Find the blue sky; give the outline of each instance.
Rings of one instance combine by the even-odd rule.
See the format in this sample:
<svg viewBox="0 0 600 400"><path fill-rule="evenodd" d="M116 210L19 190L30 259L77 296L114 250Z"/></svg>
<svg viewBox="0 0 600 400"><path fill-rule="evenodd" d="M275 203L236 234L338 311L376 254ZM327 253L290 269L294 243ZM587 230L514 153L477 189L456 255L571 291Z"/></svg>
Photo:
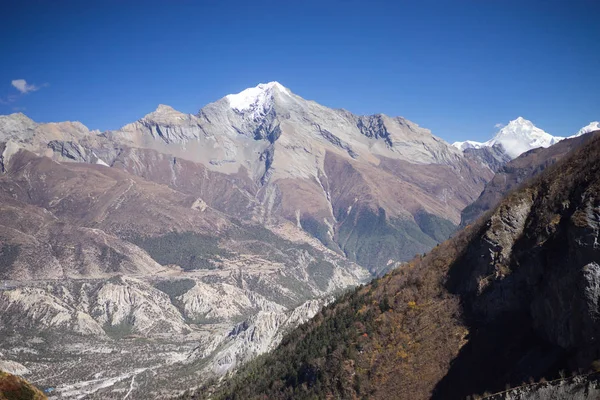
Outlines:
<svg viewBox="0 0 600 400"><path fill-rule="evenodd" d="M494 126L522 115L553 135L570 135L589 122L600 118L600 0L528 0L323 1L109 1L16 1L2 0L0 19L0 115L21 111L37 121L79 120L92 129L114 129L139 118L156 108L159 103L168 104L181 111L195 113L203 105L256 84L276 80L301 96L334 108L344 108L358 114L381 113L404 116L449 141L464 139L486 140L495 132Z"/></svg>

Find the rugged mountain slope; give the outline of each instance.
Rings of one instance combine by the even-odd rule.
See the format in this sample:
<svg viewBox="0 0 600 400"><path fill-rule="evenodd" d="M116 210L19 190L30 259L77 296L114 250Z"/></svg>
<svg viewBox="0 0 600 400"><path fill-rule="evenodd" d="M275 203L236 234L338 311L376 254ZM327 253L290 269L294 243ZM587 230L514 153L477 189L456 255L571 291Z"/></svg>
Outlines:
<svg viewBox="0 0 600 400"><path fill-rule="evenodd" d="M600 211L600 138L596 136L519 189L506 196L493 212L434 249L428 254L345 296L327 307L312 320L288 335L274 352L252 362L214 391L200 390L194 397L215 399L292 398L340 398L461 399L473 394L504 391L506 385L517 386L528 379L555 378L562 369L567 373L589 370L600 357L600 346L595 337L599 328L598 283L600 276L600 250L598 246Z"/></svg>
<svg viewBox="0 0 600 400"><path fill-rule="evenodd" d="M488 396L483 398L487 400L532 400L561 399L595 399L600 398L600 375L596 372L590 374L573 376L568 378L560 378L549 382L545 381L527 384Z"/></svg>
<svg viewBox="0 0 600 400"><path fill-rule="evenodd" d="M141 120L107 136L128 141L131 147L150 148L192 161L197 164L182 166L169 178L172 184L191 187L185 175L213 172L216 179L234 175L236 179L238 215L264 221L283 218L295 223L328 246L376 272L396 261L406 261L416 253L425 251L450 233L458 220L457 213L472 201L492 174L482 162L463 156L453 148L410 121L381 115L358 117L344 110L333 110L303 99L273 81L224 98L203 108L196 117L182 114L163 106ZM140 162L135 168L147 178L154 175L142 166L152 163ZM223 191L230 194L230 185L222 183ZM400 242L403 246L388 245ZM354 185L347 185L350 177ZM219 195L214 202L222 201Z"/></svg>
<svg viewBox="0 0 600 400"><path fill-rule="evenodd" d="M330 295L368 279L367 271L323 246L290 223L282 223L269 229L255 223L238 221L210 207L201 199L115 168L79 163L60 163L21 149L12 154L0 179L0 342L1 360L21 363L24 371L45 387L55 387L57 393L66 398L94 395L104 398L123 397L121 391L136 379L134 398L159 397L178 389L183 382L190 384L202 376L218 374L274 346L284 331L312 316ZM166 378L160 390L155 385L157 376ZM244 332L262 332L252 336Z"/></svg>
<svg viewBox="0 0 600 400"><path fill-rule="evenodd" d="M578 135L572 138L563 140L556 144L548 148L538 148L525 153L501 167L491 181L487 183L485 188L476 201L469 205L462 211L461 224L463 227L470 223L474 222L479 216L496 206L502 197L532 177L542 172L548 167L564 157L571 151L585 144L592 137L589 135ZM472 151L472 148L465 151Z"/></svg>
<svg viewBox="0 0 600 400"><path fill-rule="evenodd" d="M487 166L493 171L496 172L512 159L504 152L504 149L500 143L490 147L466 148L463 152L466 157L475 159Z"/></svg>
<svg viewBox="0 0 600 400"><path fill-rule="evenodd" d="M274 81L226 97L201 109L197 116L184 114L163 105L143 118L116 131L101 133L88 131L77 124L36 124L19 114L7 126L5 159L9 159L15 148L25 148L39 154L49 155L57 160L107 164L202 199L210 207L240 219L270 224L282 220L290 221L316 238L329 248L378 273L429 249L449 235L460 221L460 211L477 197L496 168L484 159L496 157L490 154L479 157L467 156L409 120L382 115L356 116L344 110L333 110L302 98ZM63 135L57 132L62 125L67 130ZM9 132L22 132L20 139Z"/></svg>

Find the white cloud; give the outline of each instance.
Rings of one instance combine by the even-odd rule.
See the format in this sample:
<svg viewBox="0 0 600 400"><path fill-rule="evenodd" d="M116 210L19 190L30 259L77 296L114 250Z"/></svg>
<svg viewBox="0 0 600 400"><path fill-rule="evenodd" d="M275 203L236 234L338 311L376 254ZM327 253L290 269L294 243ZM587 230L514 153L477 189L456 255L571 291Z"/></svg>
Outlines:
<svg viewBox="0 0 600 400"><path fill-rule="evenodd" d="M498 123L494 125L494 128L499 129L501 129L506 125L502 123Z"/></svg>
<svg viewBox="0 0 600 400"><path fill-rule="evenodd" d="M17 79L11 81L12 86L14 86L17 90L23 94L36 91L40 89L41 88L33 84L28 84L25 79Z"/></svg>

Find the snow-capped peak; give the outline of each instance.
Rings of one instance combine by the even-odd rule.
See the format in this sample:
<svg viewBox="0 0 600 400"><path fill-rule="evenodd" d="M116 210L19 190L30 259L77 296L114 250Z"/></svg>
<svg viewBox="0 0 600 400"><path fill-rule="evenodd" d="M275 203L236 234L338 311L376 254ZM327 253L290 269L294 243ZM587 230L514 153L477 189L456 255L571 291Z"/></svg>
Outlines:
<svg viewBox="0 0 600 400"><path fill-rule="evenodd" d="M472 148L491 147L497 144L501 144L509 157L515 158L521 154L532 149L540 147L548 147L563 139L562 137L554 137L536 126L530 121L520 116L509 122L506 126L502 127L492 139L482 143L473 141L457 142L453 143L453 146L461 150Z"/></svg>
<svg viewBox="0 0 600 400"><path fill-rule="evenodd" d="M503 146L506 152L510 157L514 158L523 153L529 150L540 147L549 147L563 138L557 138L536 127L531 121L527 120L522 117L516 119L511 121L496 134L495 137L486 143L490 146L499 143Z"/></svg>
<svg viewBox="0 0 600 400"><path fill-rule="evenodd" d="M600 130L600 122L596 121L594 121L579 130L575 135L571 136L572 137L577 137L593 131Z"/></svg>
<svg viewBox="0 0 600 400"><path fill-rule="evenodd" d="M273 81L268 83L261 83L255 87L246 89L237 94L230 94L225 97L228 101L232 109L241 113L251 113L252 115L264 113L268 111L272 103L274 91L278 91L285 94L289 94L289 90L277 82Z"/></svg>

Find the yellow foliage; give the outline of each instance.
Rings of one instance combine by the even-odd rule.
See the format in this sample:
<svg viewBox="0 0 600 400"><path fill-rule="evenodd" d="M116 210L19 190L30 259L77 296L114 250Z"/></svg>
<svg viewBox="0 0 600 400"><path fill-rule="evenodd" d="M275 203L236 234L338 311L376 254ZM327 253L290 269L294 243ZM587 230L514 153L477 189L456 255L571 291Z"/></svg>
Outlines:
<svg viewBox="0 0 600 400"><path fill-rule="evenodd" d="M408 358L409 354L403 349L401 349L397 351L397 357L404 359Z"/></svg>
<svg viewBox="0 0 600 400"><path fill-rule="evenodd" d="M357 314L360 314L358 315L365 313L367 311L367 307L368 306L364 305L358 310Z"/></svg>

